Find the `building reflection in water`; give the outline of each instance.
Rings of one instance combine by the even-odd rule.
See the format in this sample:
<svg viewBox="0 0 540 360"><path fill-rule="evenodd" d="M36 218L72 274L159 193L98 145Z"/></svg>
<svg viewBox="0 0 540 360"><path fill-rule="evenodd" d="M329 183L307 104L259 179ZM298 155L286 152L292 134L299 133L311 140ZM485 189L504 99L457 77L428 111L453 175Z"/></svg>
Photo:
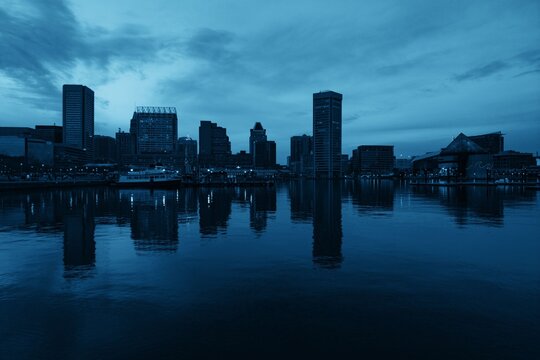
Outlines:
<svg viewBox="0 0 540 360"><path fill-rule="evenodd" d="M412 191L415 196L425 198L437 203L445 208L458 225L464 226L471 223L497 227L503 226L504 214L504 206L517 202L530 201L534 200L534 193L518 187L507 188L489 187L481 186L477 187L467 186L465 187L413 187Z"/></svg>
<svg viewBox="0 0 540 360"><path fill-rule="evenodd" d="M316 181L314 185L313 200L313 262L320 267L332 269L340 267L343 260L342 251L342 219L341 196L342 186L340 181Z"/></svg>
<svg viewBox="0 0 540 360"><path fill-rule="evenodd" d="M361 214L365 214L381 216L390 216L394 207L394 196L395 188L393 180L361 180L359 181L351 181L346 183L347 189L347 193L350 194L353 206Z"/></svg>
<svg viewBox="0 0 540 360"><path fill-rule="evenodd" d="M225 232L231 213L232 201L234 197L234 189L228 188L201 188L198 190L199 206L199 218L200 234L204 237L211 237L221 233Z"/></svg>
<svg viewBox="0 0 540 360"><path fill-rule="evenodd" d="M179 238L178 233L178 214L176 198L176 192L161 190L156 190L135 189L131 190L120 190L120 202L128 206L123 207L125 212L127 207L129 214L131 229L131 238L133 239L134 247L138 254L150 252L176 252L178 247Z"/></svg>
<svg viewBox="0 0 540 360"><path fill-rule="evenodd" d="M266 229L269 215L276 212L276 189L273 185L272 187L258 188L260 187L250 188L246 189L247 197L250 204L250 226L256 233L260 234Z"/></svg>
<svg viewBox="0 0 540 360"><path fill-rule="evenodd" d="M314 207L314 181L308 180L294 180L289 183L288 190L290 205L291 221L296 222L304 223L307 222L312 222Z"/></svg>
<svg viewBox="0 0 540 360"><path fill-rule="evenodd" d="M88 276L91 269L93 269L96 261L94 231L95 227L94 216L94 192L74 191L63 195L63 201L59 202L63 208L63 216L64 238L63 248L64 252L63 261L65 270L64 275L67 278L82 278Z"/></svg>

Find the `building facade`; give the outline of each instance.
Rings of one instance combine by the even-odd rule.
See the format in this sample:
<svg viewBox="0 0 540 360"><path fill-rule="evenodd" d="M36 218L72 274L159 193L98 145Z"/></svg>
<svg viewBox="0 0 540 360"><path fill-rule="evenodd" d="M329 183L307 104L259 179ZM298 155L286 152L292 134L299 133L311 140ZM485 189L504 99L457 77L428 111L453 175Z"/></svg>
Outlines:
<svg viewBox="0 0 540 360"><path fill-rule="evenodd" d="M487 134L472 136L467 137L485 150L491 154L495 154L500 153L504 151L504 137L501 131Z"/></svg>
<svg viewBox="0 0 540 360"><path fill-rule="evenodd" d="M342 129L342 94L331 91L326 91L313 94L313 140L314 170L315 176L319 178L338 178L342 176L341 163Z"/></svg>
<svg viewBox="0 0 540 360"><path fill-rule="evenodd" d="M138 106L132 117L130 132L134 137L135 149L135 154L139 155L148 154L174 154L176 150L178 127L178 121L176 107L166 107Z"/></svg>
<svg viewBox="0 0 540 360"><path fill-rule="evenodd" d="M54 125L35 125L35 136L38 138L55 143L63 143L63 127Z"/></svg>
<svg viewBox="0 0 540 360"><path fill-rule="evenodd" d="M94 161L102 163L115 163L117 160L117 151L116 142L115 138L109 137L110 136L95 135L94 140Z"/></svg>
<svg viewBox="0 0 540 360"><path fill-rule="evenodd" d="M213 166L224 166L229 165L231 153L231 144L225 128L218 126L217 123L204 120L200 122L199 133L199 160L200 166L206 167Z"/></svg>
<svg viewBox="0 0 540 360"><path fill-rule="evenodd" d="M260 140L255 142L254 141L253 154L253 165L257 168L271 168L276 166L276 145L275 141Z"/></svg>
<svg viewBox="0 0 540 360"><path fill-rule="evenodd" d="M260 141L265 141L267 140L266 131L260 122L256 122L254 126L250 131L249 144L249 153L253 155L254 153L254 146L255 142Z"/></svg>
<svg viewBox="0 0 540 360"><path fill-rule="evenodd" d="M181 168L184 173L192 173L196 167L197 161L197 141L192 139L189 137L179 137L177 144L177 152L180 159Z"/></svg>
<svg viewBox="0 0 540 360"><path fill-rule="evenodd" d="M300 176L309 176L313 175L313 138L305 134L301 136L295 136L291 137L290 144L290 149L289 166L292 174Z"/></svg>
<svg viewBox="0 0 540 360"><path fill-rule="evenodd" d="M94 122L94 92L89 88L83 85L71 85L67 84L63 86L63 145L70 146L87 151L90 156L93 152Z"/></svg>
<svg viewBox="0 0 540 360"><path fill-rule="evenodd" d="M357 166L354 170L355 174L378 175L387 175L392 173L394 168L394 147L390 145L360 145L353 154L353 157L357 157L353 161L353 166Z"/></svg>

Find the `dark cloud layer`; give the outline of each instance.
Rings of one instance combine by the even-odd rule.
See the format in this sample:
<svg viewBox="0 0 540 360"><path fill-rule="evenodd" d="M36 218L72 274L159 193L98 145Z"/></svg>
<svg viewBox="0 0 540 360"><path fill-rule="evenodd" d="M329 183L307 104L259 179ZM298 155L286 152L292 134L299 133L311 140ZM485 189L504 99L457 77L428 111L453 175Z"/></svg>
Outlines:
<svg viewBox="0 0 540 360"><path fill-rule="evenodd" d="M24 99L30 97L34 99L33 105L40 108L47 107L57 110L58 99L61 94L58 79L71 77L70 71L79 62L96 67L96 76L105 76L112 59L119 59L128 65L135 62L148 60L152 54L160 49L160 42L142 33L139 26L124 26L111 33L97 27L92 28L84 26L78 22L74 14L63 0L50 0L34 2L34 15L23 17L10 14L6 9L0 8L0 22L2 29L0 36L0 70L4 76L14 79L22 86L21 92L13 95Z"/></svg>

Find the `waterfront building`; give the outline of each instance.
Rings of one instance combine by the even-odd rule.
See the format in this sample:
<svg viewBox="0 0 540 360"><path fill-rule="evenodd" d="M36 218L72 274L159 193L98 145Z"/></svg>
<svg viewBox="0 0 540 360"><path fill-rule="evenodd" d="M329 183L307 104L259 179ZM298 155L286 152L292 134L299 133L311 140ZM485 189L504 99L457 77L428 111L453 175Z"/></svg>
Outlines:
<svg viewBox="0 0 540 360"><path fill-rule="evenodd" d="M91 155L93 151L94 123L94 92L89 88L83 85L69 85L63 85L63 141L64 145L73 147L87 151Z"/></svg>
<svg viewBox="0 0 540 360"><path fill-rule="evenodd" d="M394 147L390 145L360 145L353 154L353 165L357 167L353 170L356 174L377 175L387 175L393 172L394 164Z"/></svg>
<svg viewBox="0 0 540 360"><path fill-rule="evenodd" d="M175 107L138 106L135 111L131 120L130 127L130 132L133 144L133 156L129 157L129 163L136 165L147 165L159 163L168 166L177 166L179 161L176 151L178 132L178 121L177 112Z"/></svg>
<svg viewBox="0 0 540 360"><path fill-rule="evenodd" d="M290 142L290 150L289 165L291 172L295 175L305 176L309 176L313 175L313 138L305 134L301 136L295 136L291 137Z"/></svg>
<svg viewBox="0 0 540 360"><path fill-rule="evenodd" d="M116 156L119 163L123 165L129 163L134 153L134 140L131 134L132 133L121 131L120 128L115 137L116 139Z"/></svg>
<svg viewBox="0 0 540 360"><path fill-rule="evenodd" d="M342 127L342 94L331 91L326 91L313 94L313 142L314 168L315 176L321 178L338 178L342 176L341 165Z"/></svg>
<svg viewBox="0 0 540 360"><path fill-rule="evenodd" d="M485 150L491 154L495 154L500 153L504 151L504 137L501 131L487 134L472 136L467 137Z"/></svg>
<svg viewBox="0 0 540 360"><path fill-rule="evenodd" d="M178 127L178 121L176 107L137 106L132 118L130 132L134 136L135 142L135 154L173 154L176 148Z"/></svg>
<svg viewBox="0 0 540 360"><path fill-rule="evenodd" d="M439 161L439 168L446 174L454 175L459 177L472 178L480 177L483 178L487 177L486 169L491 168L492 164L492 155L486 150L461 132L449 145L442 149L438 159Z"/></svg>
<svg viewBox="0 0 540 360"><path fill-rule="evenodd" d="M505 151L498 154L494 155L493 160L494 169L499 170L521 170L530 167L536 166L536 162L535 158L532 153L525 153L509 150L511 151Z"/></svg>
<svg viewBox="0 0 540 360"><path fill-rule="evenodd" d="M20 169L22 165L40 165L53 166L53 142L42 139L38 137L34 129L23 127L0 127L0 158L2 156L4 165L14 169Z"/></svg>
<svg viewBox="0 0 540 360"><path fill-rule="evenodd" d="M196 140L194 140L189 137L179 137L177 144L177 152L180 160L181 168L184 173L189 173L193 172L197 162L197 149L198 145Z"/></svg>
<svg viewBox="0 0 540 360"><path fill-rule="evenodd" d="M218 126L217 124L210 121L203 120L200 122L199 133L199 162L202 167L217 166L226 166L230 162L231 150L231 144L225 128Z"/></svg>
<svg viewBox="0 0 540 360"><path fill-rule="evenodd" d="M63 143L63 127L54 125L35 125L35 136L38 138L55 143Z"/></svg>
<svg viewBox="0 0 540 360"><path fill-rule="evenodd" d="M275 141L260 140L255 142L254 141L253 154L253 165L258 168L271 168L276 166L276 145Z"/></svg>
<svg viewBox="0 0 540 360"><path fill-rule="evenodd" d="M94 137L94 161L104 163L113 163L117 161L117 148L116 143L116 139L108 136L96 135Z"/></svg>
<svg viewBox="0 0 540 360"><path fill-rule="evenodd" d="M241 151L231 156L232 157L231 164L236 167L245 168L249 168L253 167L253 159L252 155L248 153L244 150Z"/></svg>

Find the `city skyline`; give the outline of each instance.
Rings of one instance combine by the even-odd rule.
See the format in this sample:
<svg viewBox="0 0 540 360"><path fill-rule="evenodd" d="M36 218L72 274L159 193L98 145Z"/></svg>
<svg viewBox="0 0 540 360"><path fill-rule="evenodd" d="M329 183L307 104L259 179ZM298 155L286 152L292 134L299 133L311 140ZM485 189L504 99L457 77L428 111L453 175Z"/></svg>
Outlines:
<svg viewBox="0 0 540 360"><path fill-rule="evenodd" d="M209 119L228 129L233 153L248 149L249 128L259 120L277 143L278 163L285 163L290 136L311 133L311 94L329 88L346 95L347 101L343 109L343 153L349 154L359 144L395 144L396 156L421 154L443 146L460 131L472 135L500 131L508 135L508 147L530 152L540 150L539 53L538 3L531 1L500 3L487 2L439 4L419 2L407 7L395 2L342 3L330 10L332 16L341 18L339 24L320 25L321 16L327 16L319 4L297 2L293 4L276 3L259 6L236 2L232 6L239 11L233 16L224 16L223 4L186 2L181 6L164 0L153 6L130 2L115 2L104 17L99 3L85 4L58 0L49 2L9 1L0 6L0 16L6 28L0 50L5 55L0 62L0 94L5 100L0 113L0 126L28 126L61 122L61 85L65 83L85 84L96 92L95 134L113 136L118 127L126 128L135 105L175 106L179 115L179 136L196 136L200 120ZM156 21L169 12L178 17L169 22ZM265 13L284 15L280 21L266 17ZM319 46L328 50L321 54Z"/></svg>

